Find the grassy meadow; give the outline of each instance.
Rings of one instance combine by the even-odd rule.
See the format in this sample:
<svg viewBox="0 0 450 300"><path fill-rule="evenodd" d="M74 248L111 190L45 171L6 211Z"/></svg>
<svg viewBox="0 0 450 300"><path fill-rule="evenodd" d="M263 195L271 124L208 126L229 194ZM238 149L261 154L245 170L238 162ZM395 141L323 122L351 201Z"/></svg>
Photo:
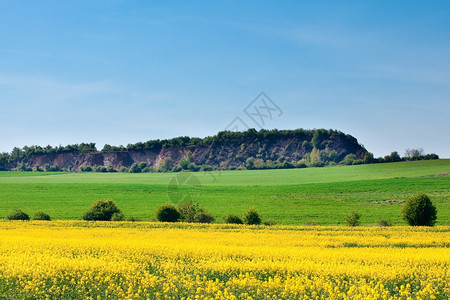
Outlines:
<svg viewBox="0 0 450 300"><path fill-rule="evenodd" d="M240 215L242 211L251 206L257 208L264 220L270 219L284 225L303 225L309 223L315 223L321 225L336 225L343 224L343 216L352 210L360 212L362 225L374 225L381 219L390 219L395 226L404 224L400 217L401 202L416 193L423 192L429 196L438 209L437 225L450 225L450 159L443 160L422 161L334 167L276 170L233 171L186 173L145 173L141 174L119 173L66 173L0 172L0 217L4 217L13 209L22 209L31 216L38 211L47 212L54 219L68 220L79 219L93 201L100 199L113 199L126 216L133 216L149 221L154 219L154 210L159 205L170 201L176 203L192 200L203 206L216 217L216 222L223 222L223 217L231 213Z"/></svg>

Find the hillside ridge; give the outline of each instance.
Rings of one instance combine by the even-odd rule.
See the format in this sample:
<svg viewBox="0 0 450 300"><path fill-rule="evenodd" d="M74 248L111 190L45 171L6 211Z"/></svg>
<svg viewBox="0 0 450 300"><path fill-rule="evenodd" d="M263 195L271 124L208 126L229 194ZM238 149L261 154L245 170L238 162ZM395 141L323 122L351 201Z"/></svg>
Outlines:
<svg viewBox="0 0 450 300"><path fill-rule="evenodd" d="M129 168L137 168L141 171L166 171L224 169L248 168L246 169L283 168L309 166L320 166L340 163L350 155L351 159L359 160L363 159L367 151L353 136L336 130L317 129L313 130L296 129L292 130L260 130L250 129L244 132L223 131L213 136L202 138L179 137L167 140L153 140L142 143L130 144L125 147L105 145L101 151L97 150L94 143L53 147L49 146L45 147L32 146L21 149L15 148L0 165L0 169L35 168L54 166L54 169L74 171L80 171L98 168L97 171L133 171Z"/></svg>

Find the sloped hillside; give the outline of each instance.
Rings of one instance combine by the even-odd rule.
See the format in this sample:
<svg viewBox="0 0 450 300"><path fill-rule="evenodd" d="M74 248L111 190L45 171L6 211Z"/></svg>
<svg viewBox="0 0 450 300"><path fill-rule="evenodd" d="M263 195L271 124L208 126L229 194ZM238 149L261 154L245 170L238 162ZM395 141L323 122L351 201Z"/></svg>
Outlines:
<svg viewBox="0 0 450 300"><path fill-rule="evenodd" d="M339 163L347 157L355 160L362 159L367 151L350 135L334 130L305 130L301 129L291 130L262 130L258 131L251 129L245 132L220 132L214 136L203 138L180 137L167 140L154 140L142 143L130 144L126 146L114 146L106 145L100 152L95 148L95 144L86 144L62 146L54 148L50 146L45 147L33 146L21 149L15 148L11 154L2 154L3 163L0 168L7 169L21 168L25 169L42 168L51 166L55 169L64 169L77 171L87 167L98 168L105 167L103 171L123 170L131 167L135 164L140 164L139 169L166 171L186 169L190 170L224 168L230 169L239 168L255 169L270 168L283 168L309 166L320 166Z"/></svg>

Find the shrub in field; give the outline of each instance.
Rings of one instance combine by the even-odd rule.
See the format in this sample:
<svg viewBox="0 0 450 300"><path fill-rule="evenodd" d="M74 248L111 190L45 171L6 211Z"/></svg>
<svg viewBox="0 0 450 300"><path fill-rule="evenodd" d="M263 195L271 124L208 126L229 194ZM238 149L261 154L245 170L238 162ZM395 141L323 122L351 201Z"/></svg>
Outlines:
<svg viewBox="0 0 450 300"><path fill-rule="evenodd" d="M215 220L213 216L209 213L202 207L200 207L198 203L194 203L191 201L183 203L182 203L177 206L178 211L180 212L180 220L183 222L187 222L192 223L190 222L203 223L211 223Z"/></svg>
<svg viewBox="0 0 450 300"><path fill-rule="evenodd" d="M204 212L204 209L200 207L198 203L194 203L191 201L188 202L177 204L177 208L180 213L180 220L184 222L195 222L195 217L198 213L203 212Z"/></svg>
<svg viewBox="0 0 450 300"><path fill-rule="evenodd" d="M359 226L360 224L360 222L361 214L357 212L353 211L344 217L344 219L348 226Z"/></svg>
<svg viewBox="0 0 450 300"><path fill-rule="evenodd" d="M402 209L402 217L409 225L414 226L432 226L435 224L437 216L437 212L436 208L431 201L427 195L423 194L419 194L409 198L404 205Z"/></svg>
<svg viewBox="0 0 450 300"><path fill-rule="evenodd" d="M83 215L83 219L89 221L111 221L113 215L121 212L120 210L112 200L98 200L93 203L88 211Z"/></svg>
<svg viewBox="0 0 450 300"><path fill-rule="evenodd" d="M111 173L116 172L116 171L112 165L108 165L106 168L106 172L110 172Z"/></svg>
<svg viewBox="0 0 450 300"><path fill-rule="evenodd" d="M39 220L50 221L51 219L49 215L47 213L43 212L38 212L33 216L33 220Z"/></svg>
<svg viewBox="0 0 450 300"><path fill-rule="evenodd" d="M100 165L96 167L94 171L97 172L105 173L107 172L107 168L104 166L100 166Z"/></svg>
<svg viewBox="0 0 450 300"><path fill-rule="evenodd" d="M92 167L88 165L89 166L81 167L80 166L80 171L83 172L92 172L93 170L93 168Z"/></svg>
<svg viewBox="0 0 450 300"><path fill-rule="evenodd" d="M121 212L116 212L118 213L114 213L111 218L111 221L124 221L125 217L124 219L124 214Z"/></svg>
<svg viewBox="0 0 450 300"><path fill-rule="evenodd" d="M7 217L8 220L30 220L29 215L24 212L20 210L16 210L16 211L10 213Z"/></svg>
<svg viewBox="0 0 450 300"><path fill-rule="evenodd" d="M194 217L194 222L199 223L213 223L215 219L213 215L207 212L198 212Z"/></svg>
<svg viewBox="0 0 450 300"><path fill-rule="evenodd" d="M140 173L141 171L141 169L137 163L133 163L128 171L130 173Z"/></svg>
<svg viewBox="0 0 450 300"><path fill-rule="evenodd" d="M254 208L250 208L246 210L243 215L243 220L244 224L249 225L257 225L261 224L261 218L258 212Z"/></svg>
<svg viewBox="0 0 450 300"><path fill-rule="evenodd" d="M157 168L159 172L167 172L171 171L174 167L174 164L172 160L168 157L166 158L165 158L161 161L159 163Z"/></svg>
<svg viewBox="0 0 450 300"><path fill-rule="evenodd" d="M392 226L392 222L389 220L387 220L381 219L378 224L381 227L387 227Z"/></svg>
<svg viewBox="0 0 450 300"><path fill-rule="evenodd" d="M243 223L242 219L238 216L234 215L228 215L225 219L225 223L232 224L243 224Z"/></svg>
<svg viewBox="0 0 450 300"><path fill-rule="evenodd" d="M166 203L157 207L156 212L156 217L158 221L163 222L177 222L181 217L181 215L176 206L170 203Z"/></svg>

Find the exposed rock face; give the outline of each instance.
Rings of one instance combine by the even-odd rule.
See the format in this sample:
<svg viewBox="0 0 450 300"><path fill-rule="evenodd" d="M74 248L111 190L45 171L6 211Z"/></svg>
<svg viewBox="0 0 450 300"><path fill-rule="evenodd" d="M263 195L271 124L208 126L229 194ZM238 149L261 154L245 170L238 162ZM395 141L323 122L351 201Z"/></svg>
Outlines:
<svg viewBox="0 0 450 300"><path fill-rule="evenodd" d="M122 166L129 167L134 163L144 162L155 167L165 158L170 158L174 164L185 158L188 151L192 153L191 161L198 165L205 164L218 167L238 166L244 166L247 159L252 157L261 161L279 161L296 162L309 156L314 148L324 151L335 151L339 162L348 154L354 154L357 158L362 159L367 151L359 144L355 138L342 132L322 130L321 135L317 136L314 131L303 131L300 135L293 131L283 131L283 135L277 132L271 135L258 133L249 136L244 134L238 138L221 138L220 133L214 137L204 139L195 145L179 146L166 146L153 150L135 150L81 153L77 152L47 153L34 153L21 160L31 167L38 165L42 167L46 164L57 165L62 168L77 170L85 166L111 166L117 170ZM20 162L15 162L9 167L13 167Z"/></svg>

